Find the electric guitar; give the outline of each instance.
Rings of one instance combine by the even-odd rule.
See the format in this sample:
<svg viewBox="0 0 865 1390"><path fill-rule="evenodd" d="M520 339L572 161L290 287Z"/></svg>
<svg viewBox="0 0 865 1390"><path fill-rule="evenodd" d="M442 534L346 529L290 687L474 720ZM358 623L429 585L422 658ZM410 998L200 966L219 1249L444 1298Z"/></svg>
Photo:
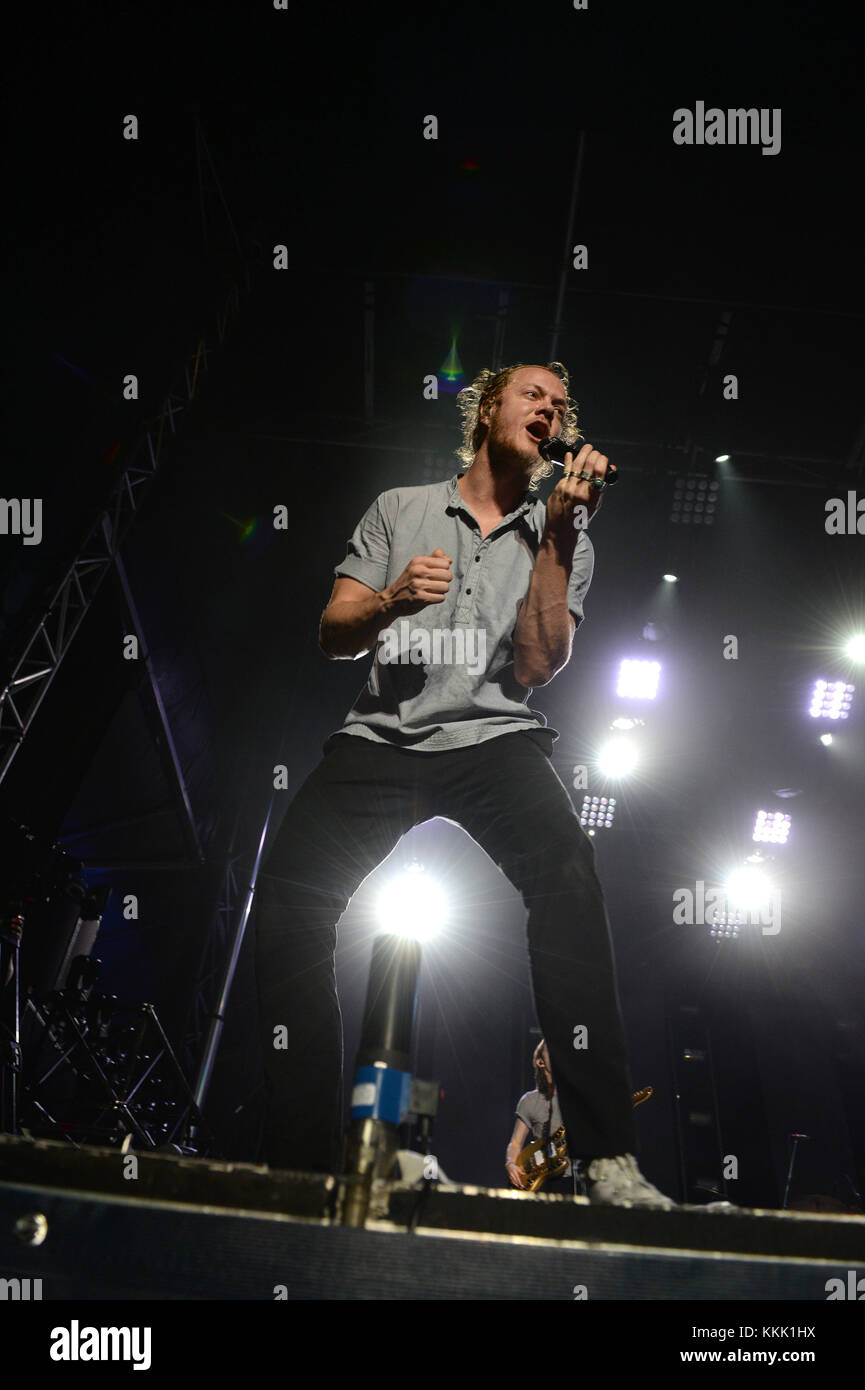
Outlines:
<svg viewBox="0 0 865 1390"><path fill-rule="evenodd" d="M568 1160L566 1136L564 1127L560 1126L550 1137L546 1144L542 1139L532 1142L522 1150L516 1159L516 1163L528 1181L528 1190L538 1191L548 1178L556 1178L562 1176L568 1165ZM632 1098L634 1109L653 1095L653 1087L648 1087L634 1093Z"/></svg>

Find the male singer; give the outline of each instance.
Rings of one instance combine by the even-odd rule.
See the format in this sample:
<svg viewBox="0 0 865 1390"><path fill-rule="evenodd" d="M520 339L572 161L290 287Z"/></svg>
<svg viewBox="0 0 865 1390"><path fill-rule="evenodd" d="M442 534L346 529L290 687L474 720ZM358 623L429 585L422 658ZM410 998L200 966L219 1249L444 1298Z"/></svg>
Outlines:
<svg viewBox="0 0 865 1390"><path fill-rule="evenodd" d="M330 659L355 659L374 652L368 680L342 727L326 739L323 758L291 802L258 883L257 966L269 1099L265 1157L271 1165L335 1173L340 1162L342 1039L334 970L336 923L356 889L411 827L439 815L461 824L518 888L528 911L527 933L536 1010L555 1073L564 1125L586 1170L590 1200L622 1205L672 1206L636 1168L634 1119L608 924L592 846L549 759L556 733L527 703L533 687L547 684L567 665L594 563L586 528L602 500L609 459L580 439L565 369L556 363L483 371L457 399L463 418L462 472L442 483L386 490L370 505L352 536L320 625L319 644ZM538 454L540 441L558 433L574 447L545 506L534 493L539 480L553 470ZM470 637L476 654L483 634L484 669L465 659ZM288 1029L287 1046L274 1047L275 1029ZM586 1028L587 1047L574 1048L575 1031Z"/></svg>

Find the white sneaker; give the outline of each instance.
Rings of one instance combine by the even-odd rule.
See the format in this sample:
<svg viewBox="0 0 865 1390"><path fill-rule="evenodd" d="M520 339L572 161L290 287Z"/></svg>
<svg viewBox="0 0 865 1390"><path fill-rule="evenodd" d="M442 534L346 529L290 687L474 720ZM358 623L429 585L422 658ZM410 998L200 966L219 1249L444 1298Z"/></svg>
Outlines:
<svg viewBox="0 0 865 1390"><path fill-rule="evenodd" d="M599 1158L591 1161L587 1166L588 1193L591 1204L605 1204L629 1207L642 1207L669 1210L677 1205L648 1182L641 1173L633 1156L627 1155L610 1158Z"/></svg>

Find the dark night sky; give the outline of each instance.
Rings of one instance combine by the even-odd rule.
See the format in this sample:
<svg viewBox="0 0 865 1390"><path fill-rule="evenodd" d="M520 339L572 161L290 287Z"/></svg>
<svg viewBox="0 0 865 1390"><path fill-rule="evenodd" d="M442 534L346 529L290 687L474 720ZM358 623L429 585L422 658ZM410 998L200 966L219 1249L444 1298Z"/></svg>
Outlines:
<svg viewBox="0 0 865 1390"><path fill-rule="evenodd" d="M657 1120L641 1115L641 1141L654 1180L676 1182L664 1000L699 993L716 1019L725 1123L732 1134L756 1109L764 1126L751 1200L772 1200L789 1130L811 1127L826 1138L805 1190L840 1191L842 1170L865 1163L836 1075L842 1032L861 1086L861 861L862 709L857 709L831 759L800 713L810 679L844 673L841 641L864 626L862 536L826 536L824 501L863 486L861 201L863 113L860 34L845 8L795 3L701 5L543 1L530 5L302 7L48 6L20 21L4 84L10 129L4 495L44 498L44 543L28 548L0 535L0 632L9 660L104 502L137 434L222 303L244 255L252 286L170 451L124 552L212 869L239 813L244 847L255 840L270 766L283 760L298 787L365 680L367 662L328 664L316 648L317 623L348 535L382 489L450 476L458 440L453 395L422 401L422 377L439 371L454 338L467 379L490 360L501 293L508 291L503 360L547 360L579 134L586 145L573 240L589 247L589 269L569 272L558 355L569 367L585 433L619 463L623 482L593 529L597 569L571 666L531 701L560 732L553 763L565 783L610 722L612 666L651 617L666 624L667 703L652 714L650 768L622 797L620 830L597 849L610 907L636 1085L657 1084ZM530 1012L520 899L489 861L451 826L414 832L459 892L459 933L429 964L422 1005L421 1063L445 1079L441 1161L461 1179L495 1181L515 1095L527 1086ZM153 738L148 691L116 654L126 619L107 584L0 791L0 806L54 837L172 804ZM104 867L184 852L171 811L154 821L73 842L96 875L148 899L152 919L136 931L108 917L103 954L118 993L149 989L175 1028L182 1027L207 921L200 875ZM793 787L798 840L780 865L792 924L773 955L707 956L709 943L682 942L669 927L669 892L738 847L757 801ZM672 112L696 105L781 108L782 148L675 146ZM715 529L688 532L668 520L673 481L691 469L712 475L719 450L732 453ZM245 951L213 1098L228 1116L246 1082L253 986ZM369 882L343 919L341 962L350 1068L369 946ZM363 283L375 291L375 415L364 413ZM289 538L268 533L267 514L280 501L295 503L300 522ZM255 1125L222 1132L224 1150L251 1157ZM760 1095L747 1089L743 1017L753 1057L766 1058ZM740 634L740 661L718 660L722 636ZM119 380L138 372L141 402L122 401ZM207 141L199 189L192 108ZM660 593L659 576L671 566L682 576L676 595ZM731 316L721 358L709 363L723 314ZM739 400L722 400L723 374L738 375ZM288 246L289 269L272 270L271 247ZM126 114L138 115L139 140L120 138ZM438 117L439 139L422 139L427 115Z"/></svg>

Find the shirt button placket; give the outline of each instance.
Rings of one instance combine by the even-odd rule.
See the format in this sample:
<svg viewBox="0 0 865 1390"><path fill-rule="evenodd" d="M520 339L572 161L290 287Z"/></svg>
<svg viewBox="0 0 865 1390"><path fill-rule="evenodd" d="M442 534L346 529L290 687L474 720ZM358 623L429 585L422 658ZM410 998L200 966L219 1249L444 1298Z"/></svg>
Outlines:
<svg viewBox="0 0 865 1390"><path fill-rule="evenodd" d="M484 550L484 546L485 542L480 544L478 553L474 557L474 562L479 563L481 559L480 551ZM466 589L466 595L470 595L472 592L472 588L470 587ZM470 605L466 605L467 609Z"/></svg>
<svg viewBox="0 0 865 1390"><path fill-rule="evenodd" d="M472 587L466 587L461 598L459 608L459 617L464 620L469 619L471 606L469 601L469 597L472 593ZM480 557L477 553L473 560L478 561ZM471 573L470 569L466 574L466 579Z"/></svg>

